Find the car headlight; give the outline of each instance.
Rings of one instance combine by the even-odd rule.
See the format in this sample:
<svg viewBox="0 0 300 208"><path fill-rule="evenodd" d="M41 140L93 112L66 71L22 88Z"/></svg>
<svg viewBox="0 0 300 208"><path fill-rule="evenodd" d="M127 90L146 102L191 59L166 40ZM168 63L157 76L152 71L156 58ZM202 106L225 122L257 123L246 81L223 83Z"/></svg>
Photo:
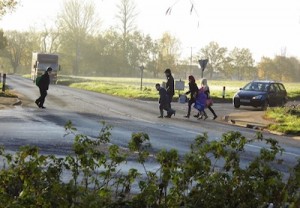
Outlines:
<svg viewBox="0 0 300 208"><path fill-rule="evenodd" d="M259 100L263 98L263 95L259 95L255 96L251 99L253 99L256 100L254 99Z"/></svg>

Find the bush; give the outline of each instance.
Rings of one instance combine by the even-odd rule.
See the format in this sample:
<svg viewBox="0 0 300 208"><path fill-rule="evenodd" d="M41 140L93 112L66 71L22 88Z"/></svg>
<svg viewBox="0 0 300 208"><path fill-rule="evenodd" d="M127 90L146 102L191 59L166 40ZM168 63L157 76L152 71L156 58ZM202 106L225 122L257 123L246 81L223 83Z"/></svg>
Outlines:
<svg viewBox="0 0 300 208"><path fill-rule="evenodd" d="M117 145L109 145L111 127L103 124L98 137L94 139L78 133L70 121L65 127L68 134L74 135L73 154L60 158L50 155L40 155L37 147L23 147L15 155L7 154L2 147L0 155L4 160L4 166L0 172L0 207L152 207L266 207L271 201L276 208L285 206L300 207L300 160L291 172L288 179L284 180L282 174L273 167L274 163L280 163L276 156L284 150L278 145L277 141L270 139L263 139L259 133L254 140L248 140L238 132L226 132L219 141L209 142L206 134L198 136L192 145L190 152L181 157L176 150L162 150L154 156L150 154L151 145L149 136L144 133L134 133L129 143L129 150L124 152ZM264 140L268 147L261 149L260 154L249 162L248 166L243 168L240 165L240 158L245 151L245 145L256 140ZM144 174L140 173L133 167L126 173L122 172L122 165L129 159L135 158L144 168ZM146 162L154 159L159 164L159 168L153 172L146 169ZM62 181L62 176L67 173L72 177L66 181ZM133 192L132 184L138 184L139 192Z"/></svg>

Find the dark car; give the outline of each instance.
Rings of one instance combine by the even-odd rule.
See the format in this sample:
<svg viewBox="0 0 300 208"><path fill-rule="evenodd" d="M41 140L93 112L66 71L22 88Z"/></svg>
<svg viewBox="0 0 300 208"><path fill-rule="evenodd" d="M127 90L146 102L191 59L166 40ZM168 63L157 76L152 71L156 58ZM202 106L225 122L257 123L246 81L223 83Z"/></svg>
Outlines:
<svg viewBox="0 0 300 208"><path fill-rule="evenodd" d="M279 82L271 81L252 81L242 88L234 95L233 100L233 104L235 108L239 108L241 105L246 106L260 107L263 111L264 110L269 106L284 106L284 105L287 101L287 93L285 88L283 84Z"/></svg>

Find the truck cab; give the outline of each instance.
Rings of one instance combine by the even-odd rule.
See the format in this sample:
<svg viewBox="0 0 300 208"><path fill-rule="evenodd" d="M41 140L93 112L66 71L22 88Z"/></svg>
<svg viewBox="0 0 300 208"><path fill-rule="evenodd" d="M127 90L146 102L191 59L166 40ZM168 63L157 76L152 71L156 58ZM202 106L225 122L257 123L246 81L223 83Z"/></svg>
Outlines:
<svg viewBox="0 0 300 208"><path fill-rule="evenodd" d="M60 66L58 60L58 55L56 54L42 53L38 53L34 52L32 55L32 65L31 74L31 78L35 83L36 78L41 76L44 74L48 67L50 67L53 69L50 78L50 83L52 84L56 84L57 82L57 75L59 70L60 72Z"/></svg>

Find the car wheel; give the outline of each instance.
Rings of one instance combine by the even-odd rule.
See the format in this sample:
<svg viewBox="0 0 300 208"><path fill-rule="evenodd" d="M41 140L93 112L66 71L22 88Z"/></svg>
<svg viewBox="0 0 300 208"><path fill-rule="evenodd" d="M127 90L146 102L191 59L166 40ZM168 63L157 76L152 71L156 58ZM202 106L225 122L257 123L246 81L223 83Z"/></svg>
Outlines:
<svg viewBox="0 0 300 208"><path fill-rule="evenodd" d="M240 106L240 102L236 100L234 100L234 104L233 102L235 108L239 108Z"/></svg>
<svg viewBox="0 0 300 208"><path fill-rule="evenodd" d="M269 104L268 100L265 100L261 107L261 110L264 110L262 111L267 110L268 106L269 108Z"/></svg>

